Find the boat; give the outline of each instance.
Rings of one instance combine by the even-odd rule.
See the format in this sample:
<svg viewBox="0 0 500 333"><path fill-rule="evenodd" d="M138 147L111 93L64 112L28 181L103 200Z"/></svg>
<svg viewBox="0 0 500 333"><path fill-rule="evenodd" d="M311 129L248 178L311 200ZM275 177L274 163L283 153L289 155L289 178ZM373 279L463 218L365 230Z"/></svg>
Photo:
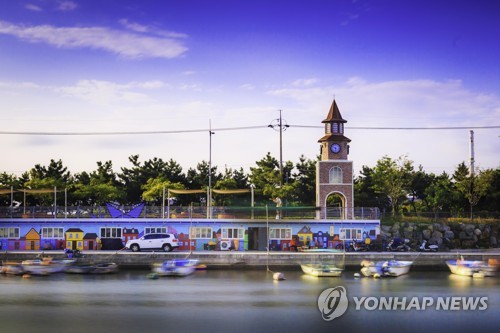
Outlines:
<svg viewBox="0 0 500 333"><path fill-rule="evenodd" d="M456 260L447 260L446 263L451 272L451 273L463 276L474 276L475 273L481 273L485 276L495 276L498 266L492 263L483 261L475 260L470 260L458 259Z"/></svg>
<svg viewBox="0 0 500 333"><path fill-rule="evenodd" d="M116 273L118 270L118 264L111 262L109 263L104 263L92 265L72 265L67 268L65 272L72 274L103 274Z"/></svg>
<svg viewBox="0 0 500 333"><path fill-rule="evenodd" d="M13 275L20 275L24 273L24 270L20 262L3 262L1 267L0 269L0 273L4 274Z"/></svg>
<svg viewBox="0 0 500 333"><path fill-rule="evenodd" d="M94 266L94 270L90 273L95 274L104 274L117 273L118 271L118 266L116 263L112 262L109 262L111 263L105 263L97 264Z"/></svg>
<svg viewBox="0 0 500 333"><path fill-rule="evenodd" d="M49 275L55 273L64 272L69 266L75 262L75 259L70 259L56 260L47 257L47 258L31 260L26 260L21 262L24 273L35 275Z"/></svg>
<svg viewBox="0 0 500 333"><path fill-rule="evenodd" d="M199 263L198 259L171 259L173 260L168 260L162 263L158 263L153 265L152 270L153 273L159 276L186 276L192 274L196 269Z"/></svg>
<svg viewBox="0 0 500 333"><path fill-rule="evenodd" d="M332 264L301 264L301 268L304 273L312 276L319 277L337 277L341 276L343 269L336 266Z"/></svg>
<svg viewBox="0 0 500 333"><path fill-rule="evenodd" d="M408 273L413 263L412 261L387 260L389 261L370 262L372 261L363 261L361 264L362 267L361 272L364 276L369 276L380 277L384 276L391 277L397 277Z"/></svg>

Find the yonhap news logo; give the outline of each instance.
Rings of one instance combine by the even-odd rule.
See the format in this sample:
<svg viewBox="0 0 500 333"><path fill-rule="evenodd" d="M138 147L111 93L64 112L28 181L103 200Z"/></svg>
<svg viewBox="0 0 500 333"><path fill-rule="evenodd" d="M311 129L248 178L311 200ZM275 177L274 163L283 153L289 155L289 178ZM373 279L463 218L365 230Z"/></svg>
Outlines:
<svg viewBox="0 0 500 333"><path fill-rule="evenodd" d="M480 297L462 296L446 296L432 297L428 296L420 297L379 296L379 297L368 296L359 297L353 296L352 300L355 310L377 311L421 311L429 309L439 311L483 311L488 309L488 297L484 296ZM343 285L326 289L318 296L318 307L324 321L330 321L343 315L347 310L350 301L347 296L347 292Z"/></svg>
<svg viewBox="0 0 500 333"><path fill-rule="evenodd" d="M346 312L348 305L348 301L346 289L342 286L337 286L337 287L325 289L318 297L318 307L322 315L323 320L330 321L336 318L342 316Z"/></svg>

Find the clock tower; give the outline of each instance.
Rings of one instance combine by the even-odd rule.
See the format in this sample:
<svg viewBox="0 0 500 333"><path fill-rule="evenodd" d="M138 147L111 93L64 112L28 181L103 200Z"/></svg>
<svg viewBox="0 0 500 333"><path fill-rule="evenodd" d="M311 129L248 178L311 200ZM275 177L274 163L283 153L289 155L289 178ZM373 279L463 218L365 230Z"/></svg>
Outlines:
<svg viewBox="0 0 500 333"><path fill-rule="evenodd" d="M354 205L353 166L353 162L348 160L349 148L350 139L344 136L344 126L347 121L343 119L335 100L334 99L327 116L323 121L325 134L318 142L321 144L320 149L320 160L317 164L316 195L316 204L320 209L320 218L324 219L329 218L336 218L351 219Z"/></svg>

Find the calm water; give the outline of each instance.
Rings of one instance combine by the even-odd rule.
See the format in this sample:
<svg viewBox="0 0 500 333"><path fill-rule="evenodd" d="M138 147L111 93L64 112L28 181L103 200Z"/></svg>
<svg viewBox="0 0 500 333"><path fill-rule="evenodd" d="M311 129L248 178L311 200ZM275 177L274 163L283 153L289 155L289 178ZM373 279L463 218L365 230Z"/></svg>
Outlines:
<svg viewBox="0 0 500 333"><path fill-rule="evenodd" d="M199 271L187 278L161 278L157 280L148 280L146 271L131 271L109 276L57 275L24 279L20 277L0 276L0 332L61 332L67 330L72 333L106 332L110 333L121 332L302 332L374 332L384 330L388 332L500 332L500 282L498 278L475 279L450 275L446 272L413 272L409 275L392 279L353 278L353 272L345 272L342 278L315 278L306 276L298 271L284 271L287 281L272 281L272 274L264 271L215 271ZM424 296L428 297L447 296L488 296L488 309L484 311L439 311L432 309L421 311L378 311L356 310L354 302L350 301L349 307L344 315L329 322L323 321L317 305L317 297L325 288L344 286L349 297L374 296Z"/></svg>

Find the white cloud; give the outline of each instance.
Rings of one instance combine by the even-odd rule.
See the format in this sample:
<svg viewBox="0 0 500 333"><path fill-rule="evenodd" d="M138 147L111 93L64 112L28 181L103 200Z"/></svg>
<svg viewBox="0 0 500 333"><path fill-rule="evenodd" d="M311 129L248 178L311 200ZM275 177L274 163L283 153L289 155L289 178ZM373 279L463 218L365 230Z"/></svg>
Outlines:
<svg viewBox="0 0 500 333"><path fill-rule="evenodd" d="M156 28L148 25L143 25L138 23L132 22L130 22L126 19L122 19L118 22L128 29L136 32L143 33L148 33L157 34L155 35L171 38L187 38L188 36L187 34L179 33L165 30Z"/></svg>
<svg viewBox="0 0 500 333"><path fill-rule="evenodd" d="M42 8L34 4L26 4L25 7L27 9L33 11L41 12L42 10Z"/></svg>
<svg viewBox="0 0 500 333"><path fill-rule="evenodd" d="M308 78L304 79L298 79L293 82L292 85L296 87L303 87L310 86L316 84L319 80L316 78Z"/></svg>
<svg viewBox="0 0 500 333"><path fill-rule="evenodd" d="M251 84L247 83L246 84L242 84L240 87L245 90L254 90L255 88L255 86Z"/></svg>
<svg viewBox="0 0 500 333"><path fill-rule="evenodd" d="M126 102L129 103L143 103L151 100L149 96L143 93L136 91L138 89L146 89L148 90L161 88L166 85L160 81L134 82L126 84L119 84L107 81L91 80L82 80L73 86L59 87L53 89L57 92L60 92L64 94L88 101L88 102L101 105L106 104Z"/></svg>
<svg viewBox="0 0 500 333"><path fill-rule="evenodd" d="M78 6L75 2L71 1L59 1L58 3L57 10L66 12L75 10Z"/></svg>
<svg viewBox="0 0 500 333"><path fill-rule="evenodd" d="M356 76L339 85L293 88L288 87L267 91L270 95L297 101L302 117L291 119L291 110L285 110L284 116L289 118L289 124L320 125L319 121L326 116L334 94L343 117L347 120L346 136L352 139L350 158L354 161L357 171L363 165L374 166L377 160L386 155L396 158L401 155L408 154L410 159L415 161L415 166L422 164L427 171L438 173L445 170L451 173L460 162L468 160L468 129L454 130L358 130L351 127L466 127L499 125L500 113L500 97L493 95L487 95L466 89L461 81L453 80L448 81L416 80L376 82L369 82ZM498 167L499 140L497 130L476 130L476 159L487 167ZM313 144L307 145L298 140L293 144L304 152L316 150ZM296 140L290 136L287 141ZM292 128L289 132L298 130Z"/></svg>
<svg viewBox="0 0 500 333"><path fill-rule="evenodd" d="M180 90L180 86L157 80L118 83L98 80L82 80L66 87L51 87L29 82L0 82L0 130L72 132L167 131L208 129L210 120L212 129L253 126L258 128L241 131L217 131L213 138L213 165L248 168L268 152L279 157L279 134L266 126L279 115L276 109L283 108L283 119L290 125L308 125L314 128L292 126L283 133L283 160L296 162L301 154L313 160L319 151L318 139L323 135L322 121L326 116L335 92L337 103L347 123L346 136L352 139L349 158L353 160L357 176L362 165L375 166L377 160L386 155L394 158L406 154L417 166L421 164L427 172L452 172L458 164L468 159L468 129L454 130L399 131L355 129L355 127L416 127L497 125L500 118L500 100L498 96L481 94L466 89L460 81L435 81L429 80L370 82L356 77L337 85L293 87L287 82L285 88L268 91L272 98L267 100L258 90L241 90L237 100L231 102L227 96L208 96ZM24 170L36 163L44 163L46 158L61 157L67 165L79 165L75 170L92 170L97 160L112 160L117 168L130 154L141 153L141 158L158 157L177 160L185 169L208 157L207 132L190 132L184 134L78 137L49 137L53 141L43 142L47 149L28 141L19 142L23 137L3 136L5 154L19 156L19 160L26 158L25 167L5 165L6 170ZM476 164L484 168L497 167L500 145L498 130L478 130L476 132ZM89 101L92 105L80 102L75 103L74 98ZM53 156L60 152L66 155Z"/></svg>
<svg viewBox="0 0 500 333"><path fill-rule="evenodd" d="M143 35L135 32L127 32L101 27L74 27L66 28L56 27L49 25L29 26L17 25L4 21L0 21L0 34L5 34L14 36L33 43L38 43L42 42L53 46L70 49L79 48L88 48L104 50L128 58L175 58L183 55L188 49L179 40L172 38Z"/></svg>

